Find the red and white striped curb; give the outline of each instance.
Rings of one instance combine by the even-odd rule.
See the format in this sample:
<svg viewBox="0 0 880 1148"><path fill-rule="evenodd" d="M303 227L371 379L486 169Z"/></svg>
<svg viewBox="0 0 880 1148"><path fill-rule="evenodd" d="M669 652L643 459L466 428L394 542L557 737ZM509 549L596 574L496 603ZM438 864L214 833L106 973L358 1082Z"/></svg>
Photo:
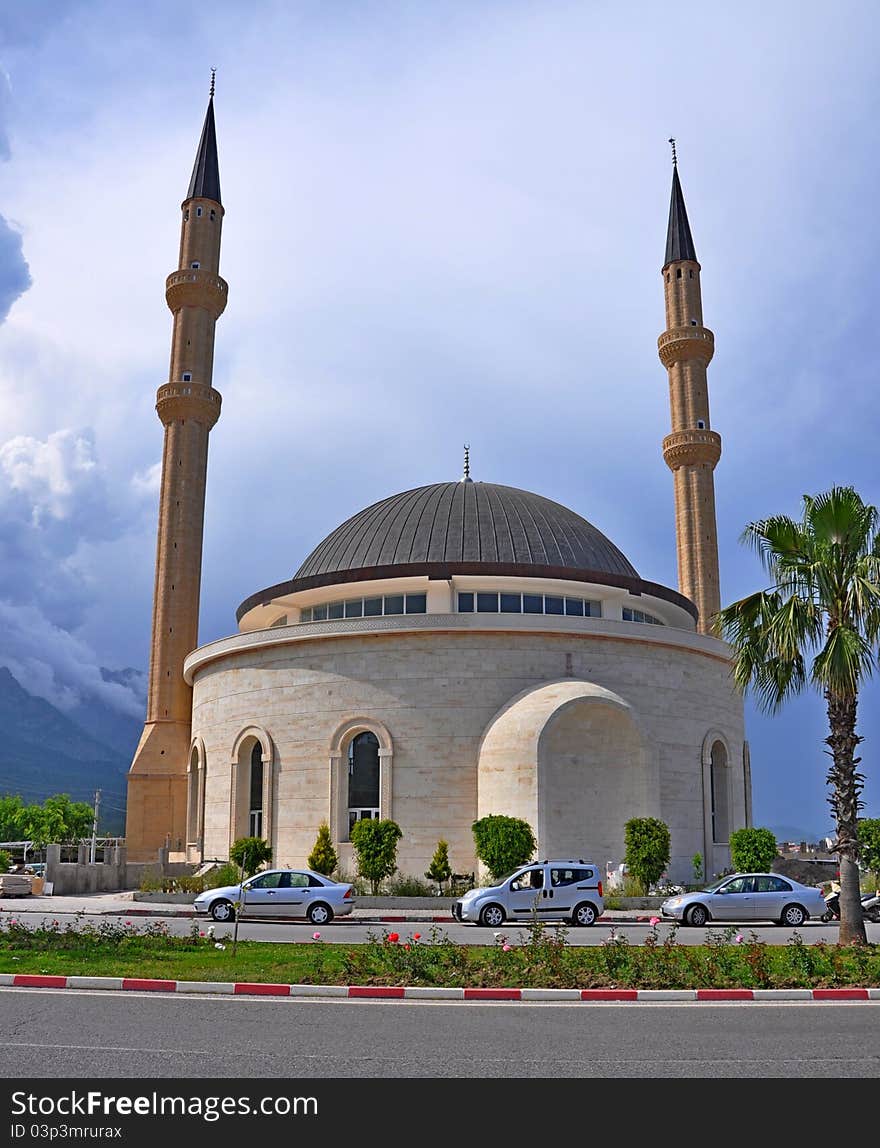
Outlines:
<svg viewBox="0 0 880 1148"><path fill-rule="evenodd" d="M527 1001L637 1002L692 1001L704 1002L809 1000L816 1001L880 1001L880 987L760 990L746 989L697 989L675 990L502 988L451 988L427 986L349 986L236 982L181 981L139 978L15 974L0 974L0 986L29 988L130 990L145 992L300 997L326 996L365 999L433 999L479 1001Z"/></svg>

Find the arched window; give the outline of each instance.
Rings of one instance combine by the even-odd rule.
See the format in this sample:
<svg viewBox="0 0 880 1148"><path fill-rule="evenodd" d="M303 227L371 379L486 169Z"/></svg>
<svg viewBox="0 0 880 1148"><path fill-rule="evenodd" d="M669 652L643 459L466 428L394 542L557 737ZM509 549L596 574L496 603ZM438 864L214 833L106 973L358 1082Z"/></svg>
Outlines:
<svg viewBox="0 0 880 1148"><path fill-rule="evenodd" d="M248 836L263 837L263 772L262 749L260 742L256 741L252 748L250 762L249 808L248 831Z"/></svg>
<svg viewBox="0 0 880 1148"><path fill-rule="evenodd" d="M370 731L364 731L355 736L350 743L348 751L348 817L349 831L358 820L366 818L380 818L380 773L379 742L375 734Z"/></svg>
<svg viewBox="0 0 880 1148"><path fill-rule="evenodd" d="M727 756L726 749L719 740L712 745L710 761L710 787L712 834L715 843L727 842L729 838L729 810Z"/></svg>

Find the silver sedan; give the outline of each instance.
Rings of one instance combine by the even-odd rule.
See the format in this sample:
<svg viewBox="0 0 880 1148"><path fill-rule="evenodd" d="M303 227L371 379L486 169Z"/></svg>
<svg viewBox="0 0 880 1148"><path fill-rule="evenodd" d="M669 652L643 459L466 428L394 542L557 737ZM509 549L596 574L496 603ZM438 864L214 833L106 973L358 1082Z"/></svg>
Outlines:
<svg viewBox="0 0 880 1148"><path fill-rule="evenodd" d="M827 907L819 889L773 873L750 873L725 876L702 890L673 896L662 903L661 913L664 918L672 918L686 925L703 926L710 920L724 922L759 920L772 920L792 928L798 927L811 917L820 918Z"/></svg>
<svg viewBox="0 0 880 1148"><path fill-rule="evenodd" d="M268 918L292 919L305 917L314 925L328 924L334 916L351 914L355 904L353 885L336 881L310 870L285 870L263 871L237 885L207 890L194 899L195 912L209 914L217 922L233 921L237 911L241 919Z"/></svg>

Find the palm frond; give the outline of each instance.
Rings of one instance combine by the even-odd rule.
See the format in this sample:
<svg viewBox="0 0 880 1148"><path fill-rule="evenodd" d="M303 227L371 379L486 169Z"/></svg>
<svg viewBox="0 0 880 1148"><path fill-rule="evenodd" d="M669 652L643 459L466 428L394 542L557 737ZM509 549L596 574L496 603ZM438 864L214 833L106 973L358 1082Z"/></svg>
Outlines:
<svg viewBox="0 0 880 1148"><path fill-rule="evenodd" d="M811 676L814 684L839 696L856 696L865 680L873 674L874 657L872 647L863 635L849 625L838 625L831 629L824 646L814 659Z"/></svg>

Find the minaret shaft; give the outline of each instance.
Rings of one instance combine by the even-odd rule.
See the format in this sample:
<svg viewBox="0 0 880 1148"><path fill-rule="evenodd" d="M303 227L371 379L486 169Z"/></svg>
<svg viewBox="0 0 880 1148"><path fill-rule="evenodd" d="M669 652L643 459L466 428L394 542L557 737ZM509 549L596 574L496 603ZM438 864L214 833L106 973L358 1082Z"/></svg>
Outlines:
<svg viewBox="0 0 880 1148"><path fill-rule="evenodd" d="M671 420L671 432L663 441L664 460L673 472L679 589L699 608L698 631L711 634L713 618L720 608L719 570L713 472L721 453L721 438L710 426L707 368L714 352L714 335L703 324L700 276L676 169L674 174L666 264L663 268L666 320L666 329L658 341L660 359L668 372Z"/></svg>
<svg viewBox="0 0 880 1148"><path fill-rule="evenodd" d="M187 773L191 739L192 691L183 678L183 660L197 645L209 432L220 415L221 396L212 386L215 324L226 305L227 285L218 274L223 210L220 203L212 102L210 102L188 197L183 203L178 268L166 280L166 300L173 316L169 379L157 392L156 410L164 428L164 439L158 525L147 711L144 729L129 773L126 836L129 859L152 860L162 846L181 852L200 845L186 840Z"/></svg>

